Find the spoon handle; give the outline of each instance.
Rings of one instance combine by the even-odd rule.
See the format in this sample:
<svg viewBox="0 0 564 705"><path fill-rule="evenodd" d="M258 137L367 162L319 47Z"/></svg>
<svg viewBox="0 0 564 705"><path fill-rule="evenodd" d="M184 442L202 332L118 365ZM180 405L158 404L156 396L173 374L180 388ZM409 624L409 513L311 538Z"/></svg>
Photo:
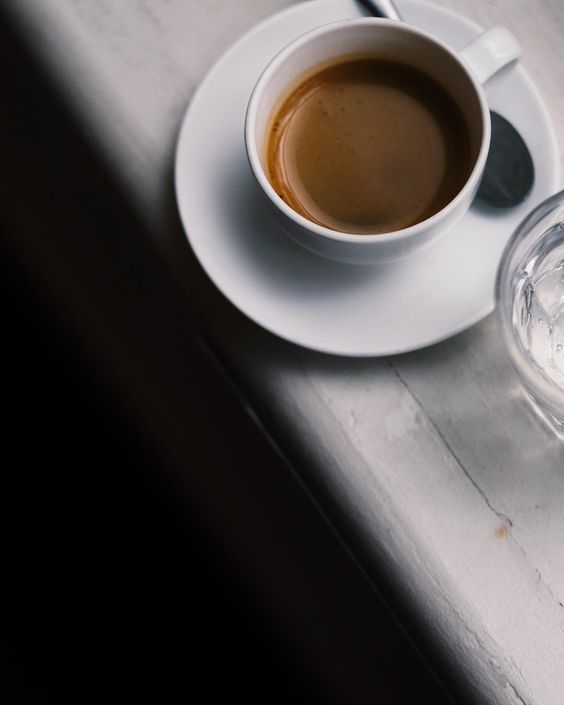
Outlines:
<svg viewBox="0 0 564 705"><path fill-rule="evenodd" d="M402 19L394 0L359 0L372 14L390 19L401 21Z"/></svg>

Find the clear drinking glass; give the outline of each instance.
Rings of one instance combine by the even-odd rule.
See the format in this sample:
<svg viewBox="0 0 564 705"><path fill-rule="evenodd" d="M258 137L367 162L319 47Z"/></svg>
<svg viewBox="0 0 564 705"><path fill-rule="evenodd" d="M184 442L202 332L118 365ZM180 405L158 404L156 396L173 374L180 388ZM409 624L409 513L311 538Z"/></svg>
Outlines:
<svg viewBox="0 0 564 705"><path fill-rule="evenodd" d="M559 436L564 440L564 190L543 202L520 224L504 250L497 274L496 285L496 310L499 326L522 385L534 408Z"/></svg>

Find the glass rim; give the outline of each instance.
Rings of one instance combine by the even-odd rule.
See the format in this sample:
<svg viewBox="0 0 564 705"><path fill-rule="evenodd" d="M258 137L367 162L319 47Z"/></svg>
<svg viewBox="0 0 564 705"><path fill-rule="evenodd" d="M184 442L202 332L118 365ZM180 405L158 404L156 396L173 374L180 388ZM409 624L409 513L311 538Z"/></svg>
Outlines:
<svg viewBox="0 0 564 705"><path fill-rule="evenodd" d="M503 339L510 354L510 358L525 388L531 393L538 394L541 400L557 411L564 411L564 390L552 383L539 369L534 366L521 345L518 344L513 333L512 321L513 309L513 301L511 295L511 279L513 270L512 266L520 245L526 240L527 234L542 220L548 215L560 207L564 208L564 189L543 201L522 220L507 243L502 253L496 276L495 286L496 316Z"/></svg>

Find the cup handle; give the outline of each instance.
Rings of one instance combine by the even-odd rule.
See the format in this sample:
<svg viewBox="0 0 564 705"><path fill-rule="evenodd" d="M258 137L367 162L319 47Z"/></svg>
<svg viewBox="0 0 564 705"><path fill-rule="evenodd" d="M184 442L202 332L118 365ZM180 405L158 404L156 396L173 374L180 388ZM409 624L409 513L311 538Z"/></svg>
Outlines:
<svg viewBox="0 0 564 705"><path fill-rule="evenodd" d="M522 52L522 48L518 41L508 29L502 26L496 26L484 32L462 50L460 54L473 71L480 83L484 83L498 71L509 63L519 58Z"/></svg>

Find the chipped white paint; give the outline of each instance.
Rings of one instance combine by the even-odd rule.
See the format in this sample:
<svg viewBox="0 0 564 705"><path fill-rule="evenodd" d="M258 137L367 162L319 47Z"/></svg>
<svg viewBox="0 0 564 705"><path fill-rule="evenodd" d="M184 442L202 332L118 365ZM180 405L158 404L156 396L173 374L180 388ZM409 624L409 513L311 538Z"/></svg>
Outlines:
<svg viewBox="0 0 564 705"><path fill-rule="evenodd" d="M517 692L525 703L561 703L564 644L564 569L561 545L564 538L564 448L538 423L516 388L516 381L502 350L492 318L473 330L433 349L388 360L344 361L293 349L280 361L276 344L253 355L247 347L239 353L239 369L268 397L284 396L276 412L280 424L280 407L293 410L283 417L285 443L299 446L295 451L315 476L315 485L323 483L328 497L337 497L380 565L384 564L404 593L407 602L416 606L431 634L464 669L480 703L512 703ZM354 429L342 423L353 412L357 420ZM283 384L290 368L295 384ZM317 434L302 433L315 427Z"/></svg>
<svg viewBox="0 0 564 705"><path fill-rule="evenodd" d="M564 685L564 448L539 424L522 397L491 318L459 337L425 351L386 360L344 360L296 349L263 333L230 311L218 322L212 310L209 318L217 346L248 390L269 426L301 469L338 526L345 515L369 563L383 567L407 603L420 615L421 624L463 674L481 704L562 705ZM181 117L191 93L214 59L245 29L276 10L292 4L289 0L152 0L5 0L5 4L51 72L58 77L74 109L149 224L159 226L170 178L172 151ZM560 145L564 147L564 64L561 60L564 40L564 4L559 0L475 0L436 0L440 5L462 13L487 27L500 22L510 28L524 45L524 65L536 80L554 120ZM155 237L180 274L188 252L169 243L165 227L155 227Z"/></svg>

